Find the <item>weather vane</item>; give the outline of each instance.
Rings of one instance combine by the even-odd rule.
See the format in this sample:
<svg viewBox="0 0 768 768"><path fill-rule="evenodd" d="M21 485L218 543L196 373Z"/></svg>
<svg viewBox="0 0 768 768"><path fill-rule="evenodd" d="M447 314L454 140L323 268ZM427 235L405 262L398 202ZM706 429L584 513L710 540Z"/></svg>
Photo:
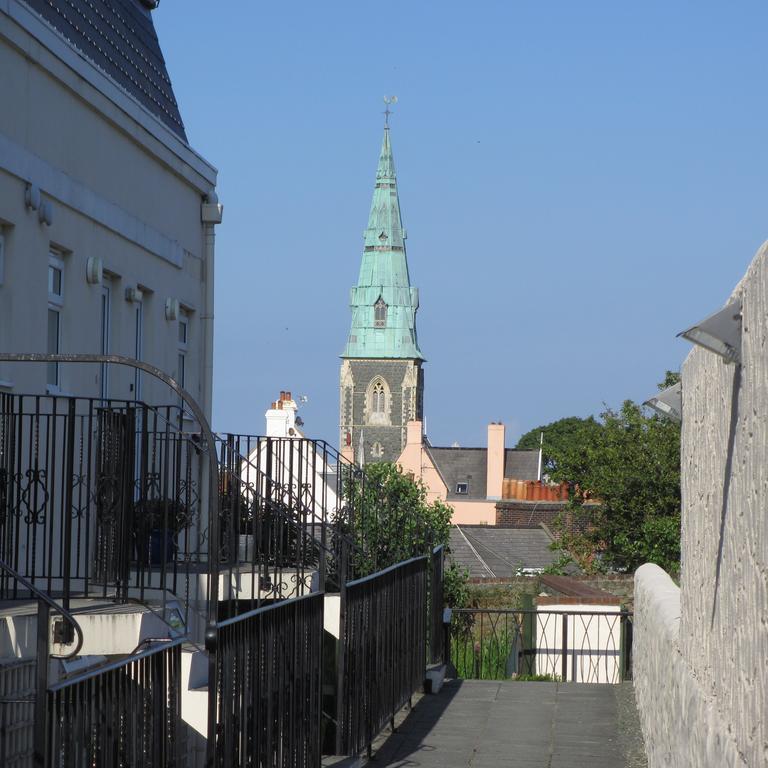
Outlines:
<svg viewBox="0 0 768 768"><path fill-rule="evenodd" d="M384 96L383 98L386 108L383 114L385 115L385 127L389 127L389 117L391 113L390 106L397 103L397 96Z"/></svg>

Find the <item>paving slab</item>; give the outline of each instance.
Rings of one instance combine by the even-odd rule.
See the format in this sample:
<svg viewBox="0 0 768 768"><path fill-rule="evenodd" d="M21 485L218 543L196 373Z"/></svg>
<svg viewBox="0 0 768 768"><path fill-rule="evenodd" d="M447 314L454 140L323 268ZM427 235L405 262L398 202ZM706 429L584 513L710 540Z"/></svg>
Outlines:
<svg viewBox="0 0 768 768"><path fill-rule="evenodd" d="M378 768L541 768L647 768L631 683L616 685L589 685L572 683L448 680L439 694L415 698L414 709L401 711L396 719L396 733L383 733L374 744L374 765Z"/></svg>

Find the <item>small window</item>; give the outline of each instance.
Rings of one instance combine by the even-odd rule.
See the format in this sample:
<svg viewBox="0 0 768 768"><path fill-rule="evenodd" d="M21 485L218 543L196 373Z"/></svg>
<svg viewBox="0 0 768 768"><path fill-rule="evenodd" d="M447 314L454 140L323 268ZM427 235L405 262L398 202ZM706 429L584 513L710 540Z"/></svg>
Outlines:
<svg viewBox="0 0 768 768"><path fill-rule="evenodd" d="M377 459L381 458L384 454L384 449L381 443L377 441L378 442L374 442L371 448L371 456Z"/></svg>
<svg viewBox="0 0 768 768"><path fill-rule="evenodd" d="M185 317L180 317L178 325L178 339L179 347L186 349L188 341L188 319Z"/></svg>
<svg viewBox="0 0 768 768"><path fill-rule="evenodd" d="M52 253L49 258L48 273L48 298L49 302L61 306L63 303L63 282L64 262L56 255Z"/></svg>
<svg viewBox="0 0 768 768"><path fill-rule="evenodd" d="M49 257L47 281L48 287L48 306L47 339L46 351L50 354L59 354L61 350L61 316L64 300L64 262L57 251L51 251ZM60 387L60 367L58 363L50 362L47 365L47 384L51 390L58 391Z"/></svg>
<svg viewBox="0 0 768 768"><path fill-rule="evenodd" d="M468 483L464 482L459 482L461 483L457 483L455 493L459 495L464 495L468 494Z"/></svg>
<svg viewBox="0 0 768 768"><path fill-rule="evenodd" d="M379 328L385 328L387 320L387 305L381 296L374 305L374 327Z"/></svg>

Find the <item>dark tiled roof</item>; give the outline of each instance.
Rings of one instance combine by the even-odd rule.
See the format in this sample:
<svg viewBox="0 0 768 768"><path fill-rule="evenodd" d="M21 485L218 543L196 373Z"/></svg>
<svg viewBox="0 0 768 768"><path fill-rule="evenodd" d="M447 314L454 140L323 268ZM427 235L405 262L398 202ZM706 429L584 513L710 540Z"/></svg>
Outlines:
<svg viewBox="0 0 768 768"><path fill-rule="evenodd" d="M518 575L519 569L542 569L552 564L558 558L558 553L549 549L551 539L543 529L521 529L499 528L492 526L453 526L450 535L450 556L459 566L469 570L470 577L503 578ZM481 558L488 567L483 566Z"/></svg>
<svg viewBox="0 0 768 768"><path fill-rule="evenodd" d="M448 493L446 498L460 500L474 500L486 498L487 465L487 450L483 448L450 448L430 447L430 454L447 486ZM456 494L457 483L467 483L467 494Z"/></svg>
<svg viewBox="0 0 768 768"><path fill-rule="evenodd" d="M538 477L538 462L539 452L536 450L528 450L506 449L505 454L505 460L504 477L520 480L536 480Z"/></svg>
<svg viewBox="0 0 768 768"><path fill-rule="evenodd" d="M181 138L186 141L185 131L149 10L138 0L23 0L95 65L121 86Z"/></svg>

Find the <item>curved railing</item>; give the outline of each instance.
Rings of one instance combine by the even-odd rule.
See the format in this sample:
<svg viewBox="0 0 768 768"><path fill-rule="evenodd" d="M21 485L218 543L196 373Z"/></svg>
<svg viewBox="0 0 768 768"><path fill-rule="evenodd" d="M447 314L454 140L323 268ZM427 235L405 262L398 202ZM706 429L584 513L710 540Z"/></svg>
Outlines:
<svg viewBox="0 0 768 768"><path fill-rule="evenodd" d="M71 627L77 639L74 649L64 654L48 654L52 658L69 659L78 655L82 647L84 640L83 630L77 620L71 612L64 608L48 595L36 587L1 559L0 560L0 568L17 581L24 589L29 591L33 595L36 600L45 604L48 609L52 609L59 613Z"/></svg>

